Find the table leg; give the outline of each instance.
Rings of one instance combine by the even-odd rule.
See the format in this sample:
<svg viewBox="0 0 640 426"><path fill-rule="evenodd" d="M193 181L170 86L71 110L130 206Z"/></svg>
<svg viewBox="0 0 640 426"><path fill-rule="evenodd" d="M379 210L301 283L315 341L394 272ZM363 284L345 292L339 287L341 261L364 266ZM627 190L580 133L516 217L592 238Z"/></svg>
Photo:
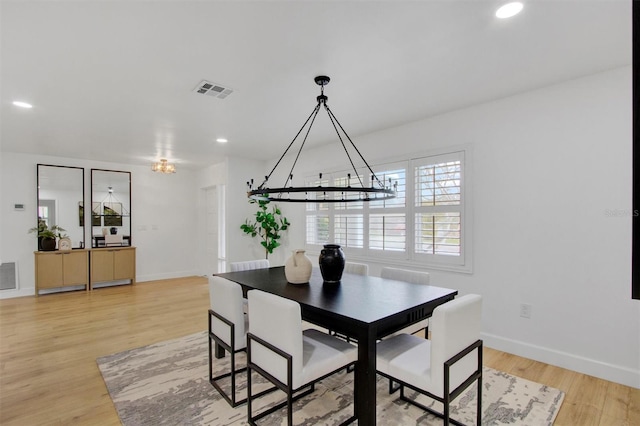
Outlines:
<svg viewBox="0 0 640 426"><path fill-rule="evenodd" d="M374 330L366 329L358 337L358 359L355 370L354 398L355 408L355 413L358 420L358 425L376 425L376 340Z"/></svg>

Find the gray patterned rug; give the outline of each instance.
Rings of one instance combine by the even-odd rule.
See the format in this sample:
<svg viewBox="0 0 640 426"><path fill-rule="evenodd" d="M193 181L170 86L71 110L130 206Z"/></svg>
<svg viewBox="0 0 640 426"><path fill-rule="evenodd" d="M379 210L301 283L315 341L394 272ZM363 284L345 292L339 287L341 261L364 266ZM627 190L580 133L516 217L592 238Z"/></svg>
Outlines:
<svg viewBox="0 0 640 426"><path fill-rule="evenodd" d="M97 362L122 423L126 426L143 425L245 425L247 404L232 409L208 382L207 352L208 348L206 331L195 334L99 358ZM552 425L565 395L562 391L485 367L483 378L483 425ZM328 425L337 424L352 415L353 374L339 373L317 384L315 393L296 401L294 423L301 425ZM398 392L390 396L387 392L388 381L378 377L377 413L379 425L441 425L442 421L409 404L398 401ZM452 417L468 424L474 424L476 408L475 386L471 386L469 390L457 398L452 406ZM279 402L284 394L274 391L258 400L254 410ZM275 413L262 420L262 425L283 425L283 413ZM215 369L227 371L228 356L216 361ZM427 397L419 396L422 402L441 410L434 403L429 404ZM239 393L247 395L242 380Z"/></svg>

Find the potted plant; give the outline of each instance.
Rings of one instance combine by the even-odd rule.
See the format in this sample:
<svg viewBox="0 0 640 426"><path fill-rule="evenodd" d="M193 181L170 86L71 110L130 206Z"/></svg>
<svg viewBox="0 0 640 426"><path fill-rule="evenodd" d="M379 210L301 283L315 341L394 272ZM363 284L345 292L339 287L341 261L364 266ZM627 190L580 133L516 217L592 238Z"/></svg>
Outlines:
<svg viewBox="0 0 640 426"><path fill-rule="evenodd" d="M39 218L38 226L30 229L28 233L37 233L38 239L38 249L42 251L51 251L56 249L56 243L58 239L63 237L60 231L67 231L57 225L55 225L48 227L45 221Z"/></svg>
<svg viewBox="0 0 640 426"><path fill-rule="evenodd" d="M255 215L256 220L253 222L248 219L240 227L244 232L252 237L258 236L262 239L261 244L265 249L265 256L268 260L268 255L273 253L274 249L280 246L279 240L281 236L281 232L287 230L290 224L287 218L282 216L281 210L274 204L269 210L269 200L260 200L250 199L249 202L253 204L258 204L258 210Z"/></svg>

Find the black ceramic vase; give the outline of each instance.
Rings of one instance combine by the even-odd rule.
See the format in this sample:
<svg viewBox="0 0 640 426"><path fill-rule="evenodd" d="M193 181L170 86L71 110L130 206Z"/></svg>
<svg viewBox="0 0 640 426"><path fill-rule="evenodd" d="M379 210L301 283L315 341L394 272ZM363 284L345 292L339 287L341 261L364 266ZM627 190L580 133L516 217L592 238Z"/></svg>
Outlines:
<svg viewBox="0 0 640 426"><path fill-rule="evenodd" d="M338 283L340 282L345 265L345 259L343 251L339 245L333 244L326 244L321 251L319 258L319 265L322 276L325 283Z"/></svg>
<svg viewBox="0 0 640 426"><path fill-rule="evenodd" d="M52 251L56 250L56 239L54 238L47 238L39 237L39 245L40 245L39 249L42 251Z"/></svg>

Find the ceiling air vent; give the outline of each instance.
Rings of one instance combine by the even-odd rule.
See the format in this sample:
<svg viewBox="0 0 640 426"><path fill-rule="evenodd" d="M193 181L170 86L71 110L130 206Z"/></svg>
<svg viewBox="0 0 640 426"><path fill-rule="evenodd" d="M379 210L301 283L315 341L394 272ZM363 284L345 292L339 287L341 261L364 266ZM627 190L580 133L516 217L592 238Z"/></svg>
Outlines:
<svg viewBox="0 0 640 426"><path fill-rule="evenodd" d="M201 94L223 99L233 93L233 89L223 86L219 84L203 80L198 85L193 91Z"/></svg>

